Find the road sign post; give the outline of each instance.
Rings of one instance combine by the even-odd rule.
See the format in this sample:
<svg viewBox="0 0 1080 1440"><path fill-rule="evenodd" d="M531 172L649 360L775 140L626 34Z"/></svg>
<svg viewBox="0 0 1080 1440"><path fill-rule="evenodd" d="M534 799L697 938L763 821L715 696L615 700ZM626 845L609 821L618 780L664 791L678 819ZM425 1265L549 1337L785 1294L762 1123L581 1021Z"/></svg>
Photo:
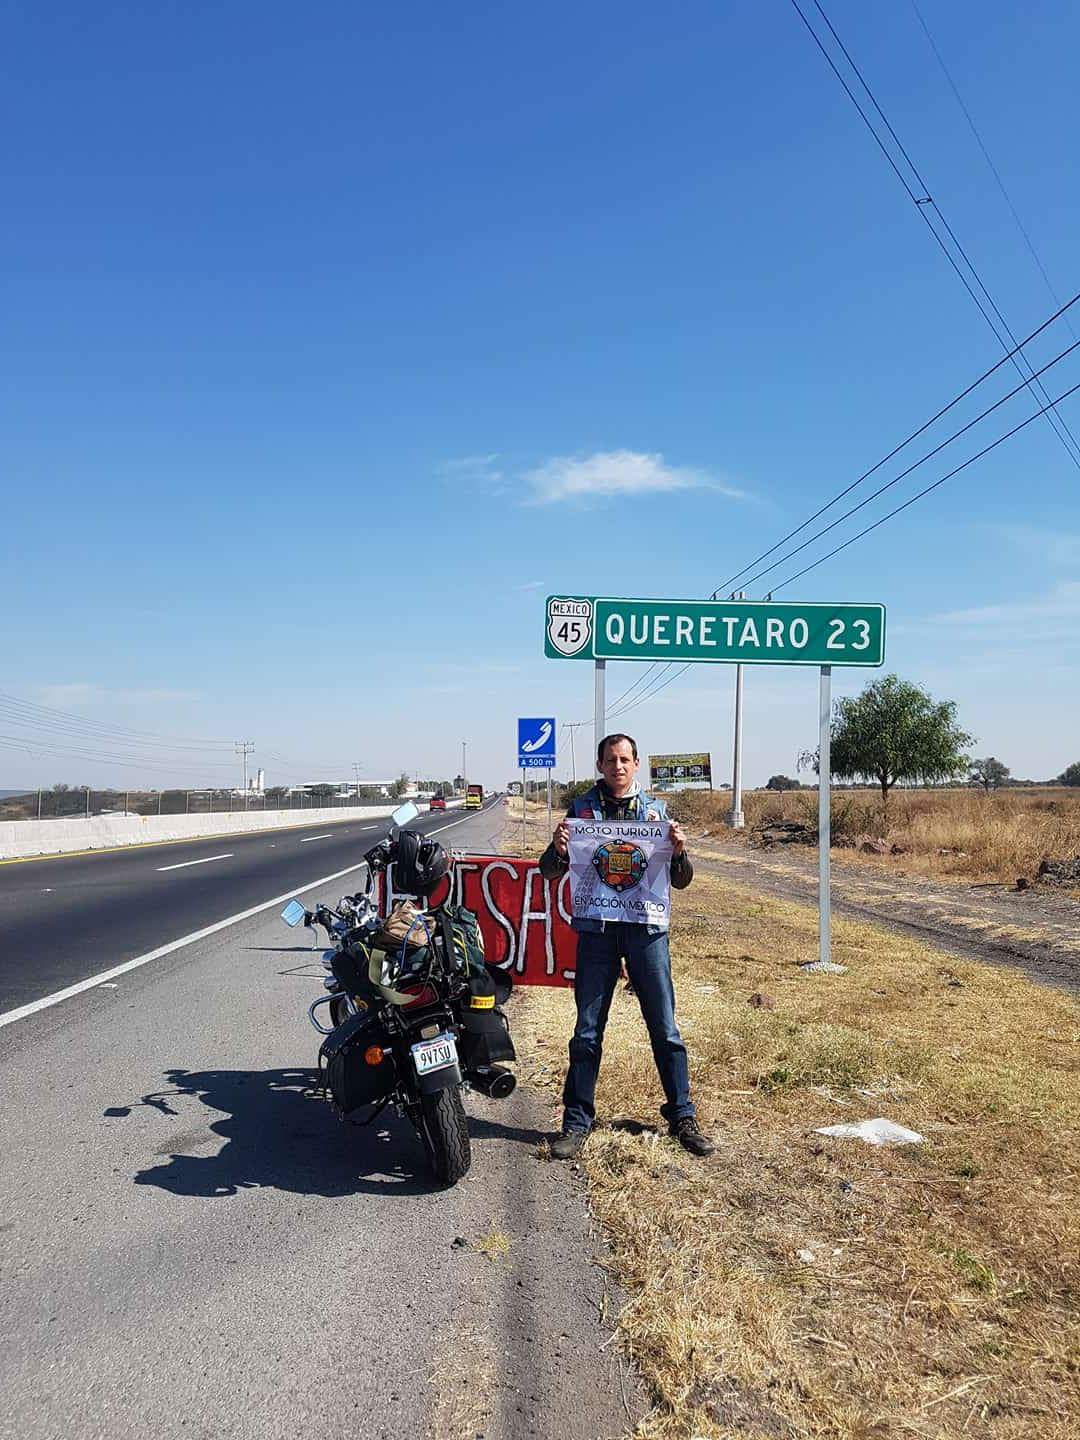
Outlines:
<svg viewBox="0 0 1080 1440"><path fill-rule="evenodd" d="M594 666L594 733L593 754L598 755L600 743L606 734L606 660L597 659Z"/></svg>
<svg viewBox="0 0 1080 1440"><path fill-rule="evenodd" d="M823 963L831 960L831 672L831 666L823 665L820 672L819 715L819 958Z"/></svg>
<svg viewBox="0 0 1080 1440"><path fill-rule="evenodd" d="M829 960L831 931L830 866L830 763L831 677L833 667L878 667L884 663L885 611L881 604L715 600L684 600L582 596L549 596L546 601L545 652L548 658L592 660L595 668L594 725L597 745L605 732L604 687L607 660L689 663L728 663L737 665L735 767L732 824L741 821L741 731L742 667L747 664L803 665L820 668L819 861L820 959Z"/></svg>
<svg viewBox="0 0 1080 1440"><path fill-rule="evenodd" d="M737 662L736 667L734 729L733 778L732 810L730 816L730 822L733 829L742 829L745 824L742 805L742 732L743 710L743 665Z"/></svg>
<svg viewBox="0 0 1080 1440"><path fill-rule="evenodd" d="M543 768L547 774L547 806L549 831L551 818L551 772L556 763L556 717L524 717L518 719L518 763L522 776L522 832L523 854L526 841L526 775L530 769Z"/></svg>

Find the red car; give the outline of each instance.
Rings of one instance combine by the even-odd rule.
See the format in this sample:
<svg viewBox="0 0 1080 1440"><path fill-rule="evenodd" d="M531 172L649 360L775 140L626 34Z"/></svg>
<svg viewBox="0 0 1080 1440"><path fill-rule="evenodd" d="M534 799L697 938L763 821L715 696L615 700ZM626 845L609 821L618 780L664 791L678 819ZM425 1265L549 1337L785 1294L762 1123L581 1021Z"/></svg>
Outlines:
<svg viewBox="0 0 1080 1440"><path fill-rule="evenodd" d="M432 796L429 803L429 811L446 811L446 801L444 797L440 796Z"/></svg>

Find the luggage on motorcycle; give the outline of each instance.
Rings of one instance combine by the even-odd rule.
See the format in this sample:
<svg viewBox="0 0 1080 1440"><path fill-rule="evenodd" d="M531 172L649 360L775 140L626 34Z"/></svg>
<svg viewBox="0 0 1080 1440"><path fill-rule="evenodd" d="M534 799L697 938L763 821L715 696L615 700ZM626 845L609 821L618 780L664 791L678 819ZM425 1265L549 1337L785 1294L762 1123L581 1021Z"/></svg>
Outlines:
<svg viewBox="0 0 1080 1440"><path fill-rule="evenodd" d="M452 967L465 974L483 974L485 967L484 942L476 914L465 907L444 905L437 912L440 928L446 948L447 957Z"/></svg>
<svg viewBox="0 0 1080 1440"><path fill-rule="evenodd" d="M486 962L486 968L492 980L494 986L496 1005L500 1006L506 1003L513 989L513 975L509 970Z"/></svg>
<svg viewBox="0 0 1080 1440"><path fill-rule="evenodd" d="M378 1044L381 1030L374 1017L367 1011L347 1017L324 1041L320 1049L320 1078L340 1113L349 1114L362 1106L374 1104L386 1099L394 1087L397 1069L388 1051L377 1064L369 1064L364 1054Z"/></svg>
<svg viewBox="0 0 1080 1440"><path fill-rule="evenodd" d="M361 999L367 1002L377 998L380 992L370 983L369 972L370 950L359 942L334 952L331 958L331 971L347 994Z"/></svg>
<svg viewBox="0 0 1080 1440"><path fill-rule="evenodd" d="M471 990L475 981L479 986L472 992L482 997L491 993L483 983L489 979L494 987L494 1000L496 1005L504 1004L509 997L513 986L513 977L509 971L488 961L485 956L483 936L475 913L463 906L453 907L444 906L439 915L449 922L448 951L452 956L457 967L469 975ZM474 1008L490 1008L490 1006L480 1005Z"/></svg>
<svg viewBox="0 0 1080 1440"><path fill-rule="evenodd" d="M459 1044L463 1065L467 1072L489 1067L498 1062L516 1060L516 1055L506 1016L499 1007L483 1010L466 1009L463 1014Z"/></svg>
<svg viewBox="0 0 1080 1440"><path fill-rule="evenodd" d="M397 901L372 943L378 948L388 951L396 951L425 948L430 941L435 929L434 915L419 910L412 900Z"/></svg>

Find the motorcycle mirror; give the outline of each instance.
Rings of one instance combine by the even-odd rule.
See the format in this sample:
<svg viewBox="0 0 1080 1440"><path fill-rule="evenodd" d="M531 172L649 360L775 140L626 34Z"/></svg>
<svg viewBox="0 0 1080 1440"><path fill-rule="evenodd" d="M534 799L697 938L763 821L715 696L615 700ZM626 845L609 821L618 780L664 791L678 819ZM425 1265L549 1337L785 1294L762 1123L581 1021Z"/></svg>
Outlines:
<svg viewBox="0 0 1080 1440"><path fill-rule="evenodd" d="M420 812L418 808L413 802L409 801L394 811L391 817L391 824L399 828L404 827L419 816Z"/></svg>
<svg viewBox="0 0 1080 1440"><path fill-rule="evenodd" d="M281 918L293 929L303 922L307 913L303 904L298 899L291 900L281 913Z"/></svg>

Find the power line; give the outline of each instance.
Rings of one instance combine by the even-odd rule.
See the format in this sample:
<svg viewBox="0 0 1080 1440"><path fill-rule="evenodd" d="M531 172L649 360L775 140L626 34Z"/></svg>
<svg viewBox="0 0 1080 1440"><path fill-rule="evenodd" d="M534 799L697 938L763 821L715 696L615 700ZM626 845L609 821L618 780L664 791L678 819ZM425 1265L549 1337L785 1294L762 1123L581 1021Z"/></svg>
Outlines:
<svg viewBox="0 0 1080 1440"><path fill-rule="evenodd" d="M772 593L789 585L902 512L1011 438L1043 415L1050 406L1057 406L1080 390L1079 381L1052 400L944 475L865 528L810 564L773 587ZM688 669L692 662L685 662L666 679L660 679L649 692L638 697L630 708L635 708L653 698Z"/></svg>
<svg viewBox="0 0 1080 1440"><path fill-rule="evenodd" d="M933 53L981 151L1030 253L1055 304L1060 304L1059 297L1042 261L983 139L919 7L915 0L911 0L912 7ZM1066 322L1075 338L1076 333L1070 320Z"/></svg>
<svg viewBox="0 0 1080 1440"><path fill-rule="evenodd" d="M901 481L997 409L1029 386L1022 382L906 468L793 549L750 577L743 583L751 585L831 531L852 515ZM1035 372L1035 376L1041 376L1080 347L1080 339L1074 342Z"/></svg>
<svg viewBox="0 0 1080 1440"><path fill-rule="evenodd" d="M775 586L774 590L783 588L790 584L900 513L1009 439L1044 414L1050 406L1057 406L1080 390L1079 381L1017 425L958 466L838 546L803 569Z"/></svg>
<svg viewBox="0 0 1080 1440"><path fill-rule="evenodd" d="M1003 356L890 452L817 510L805 521L712 592L712 599L738 576L773 553L878 470L1004 365L1010 357ZM741 583L744 587L761 578L841 523L932 458L948 445L1028 386L1023 381L896 476L797 547ZM654 662L612 705L607 718L616 718L650 699L685 671L685 664L672 674L678 662ZM1057 320L1080 299L1080 291L1027 336L1017 348L1022 349ZM1039 377L1079 347L1075 342L1034 373ZM645 686L631 702L628 698L634 690Z"/></svg>
<svg viewBox="0 0 1080 1440"><path fill-rule="evenodd" d="M721 591L726 590L744 574L800 533L853 490L873 475L974 391L1018 353L1024 350L1029 344L1069 311L1080 299L1078 292L1017 344L1015 348L982 373L890 451L829 500L798 526L750 562L732 574L713 591L713 599Z"/></svg>
<svg viewBox="0 0 1080 1440"><path fill-rule="evenodd" d="M932 196L924 179L884 112L871 88L818 0L814 4L915 179L922 193L916 193L801 7L797 0L791 0L792 5L843 88L942 251L1003 349L1009 349L992 316L964 273L952 252L930 218L931 210L936 214L947 235L1015 348L1018 348L1015 336L936 200ZM1060 418L1051 404L1042 408L1049 422L1075 465L1080 469L1080 445L1065 422ZM1011 360L1020 375L1025 374L1018 357ZM1048 401L1047 391L1040 388L1039 393Z"/></svg>
<svg viewBox="0 0 1080 1440"><path fill-rule="evenodd" d="M154 744L166 744L175 748L224 749L232 745L231 741L186 737L164 736L154 732L146 732L112 724L22 699L0 691L0 702L7 710L20 712L30 721L44 725L48 721L65 722L72 727L107 738L123 739L128 738Z"/></svg>

